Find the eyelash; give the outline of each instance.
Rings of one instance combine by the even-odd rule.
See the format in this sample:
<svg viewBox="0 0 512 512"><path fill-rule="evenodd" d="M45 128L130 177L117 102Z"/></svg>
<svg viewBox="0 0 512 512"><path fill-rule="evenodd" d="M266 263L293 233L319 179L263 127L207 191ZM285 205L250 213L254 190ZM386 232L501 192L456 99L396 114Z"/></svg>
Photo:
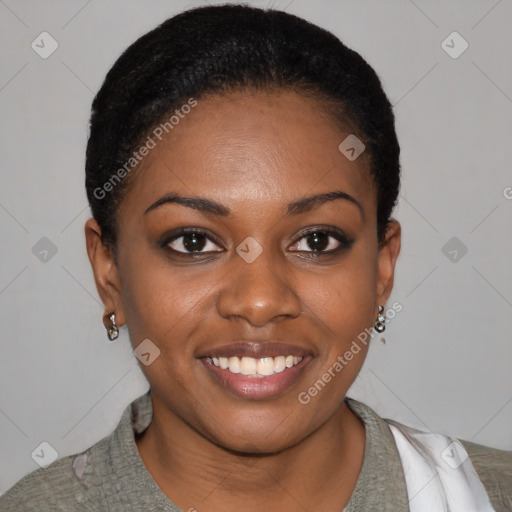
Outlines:
<svg viewBox="0 0 512 512"><path fill-rule="evenodd" d="M339 253L346 249L350 249L354 240L346 235L343 231L329 227L317 227L313 229L309 229L301 234L291 245L295 245L308 236L316 233L328 235L330 238L334 238L339 244L337 248L324 251L316 251L312 250L306 251L291 251L296 253L308 254L307 258L317 258L323 256L331 256ZM217 245L221 245L213 239L205 229L193 227L195 228L183 228L168 237L162 242L161 246L174 255L187 258L201 258L206 255L210 255L215 252L222 252L221 250L198 252L189 252L172 249L169 245L173 242L189 234L197 234L202 235L207 239L207 243L212 242Z"/></svg>

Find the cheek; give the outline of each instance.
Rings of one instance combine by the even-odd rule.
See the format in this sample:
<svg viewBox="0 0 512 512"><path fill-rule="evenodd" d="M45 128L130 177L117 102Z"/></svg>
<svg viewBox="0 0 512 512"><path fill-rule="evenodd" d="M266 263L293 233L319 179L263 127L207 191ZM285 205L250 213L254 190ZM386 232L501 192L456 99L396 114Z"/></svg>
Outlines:
<svg viewBox="0 0 512 512"><path fill-rule="evenodd" d="M121 277L123 300L126 312L126 317L130 332L130 336L134 345L139 341L146 338L157 340L173 339L184 324L199 316L199 312L208 298L208 291L213 284L211 276L203 276L203 279L195 279L190 270L173 267L162 258L149 253L138 256L134 255L126 258Z"/></svg>
<svg viewBox="0 0 512 512"><path fill-rule="evenodd" d="M159 349L159 355L149 365L139 364L141 369L153 388L165 396L167 390L173 390L168 399L174 410L193 408L189 393L183 390L193 389L197 370L193 352L195 331L200 327L202 318L201 311L208 299L209 279L191 279L189 272L171 267L159 258L147 256L143 259L144 265L134 258L125 267L123 293L131 344L134 350L144 340L149 339Z"/></svg>
<svg viewBox="0 0 512 512"><path fill-rule="evenodd" d="M332 267L323 276L308 276L304 279L302 296L310 310L327 325L335 336L338 344L342 345L352 340L364 329L373 325L375 313L375 305L377 274L377 263L375 255L370 244L360 243L358 247L353 249L341 263Z"/></svg>

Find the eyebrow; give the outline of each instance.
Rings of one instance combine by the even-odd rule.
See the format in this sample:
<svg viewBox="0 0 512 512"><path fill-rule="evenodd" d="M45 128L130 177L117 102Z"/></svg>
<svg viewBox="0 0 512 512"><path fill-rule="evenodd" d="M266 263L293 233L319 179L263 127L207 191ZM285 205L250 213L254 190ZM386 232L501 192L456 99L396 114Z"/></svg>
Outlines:
<svg viewBox="0 0 512 512"><path fill-rule="evenodd" d="M293 202L288 205L287 215L301 214L312 210L327 202L339 199L349 201L357 207L363 220L365 216L364 210L362 206L354 197L343 191L333 191L302 198Z"/></svg>
<svg viewBox="0 0 512 512"><path fill-rule="evenodd" d="M231 213L230 209L220 203L210 199L199 197L185 197L175 193L168 193L163 196L145 210L143 215L165 204L176 204L184 206L206 213L212 214L218 216L227 216ZM286 215L295 215L308 212L330 201L338 199L349 201L357 207L363 220L365 216L363 207L355 198L343 191L334 191L301 198L287 205L287 211Z"/></svg>
<svg viewBox="0 0 512 512"><path fill-rule="evenodd" d="M165 204L176 204L188 207L203 212L219 216L227 216L230 214L230 210L223 205L210 199L197 197L184 197L174 193L170 193L163 196L145 210L143 215L145 215L149 212Z"/></svg>

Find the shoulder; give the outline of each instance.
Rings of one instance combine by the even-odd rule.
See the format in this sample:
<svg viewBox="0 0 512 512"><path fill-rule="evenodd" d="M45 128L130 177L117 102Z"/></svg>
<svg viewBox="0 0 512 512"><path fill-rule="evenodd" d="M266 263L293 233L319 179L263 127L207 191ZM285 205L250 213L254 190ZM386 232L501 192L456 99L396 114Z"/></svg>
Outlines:
<svg viewBox="0 0 512 512"><path fill-rule="evenodd" d="M488 494L493 506L497 512L510 512L512 509L512 451L507 451L493 448L460 439L460 441L466 450L473 465Z"/></svg>
<svg viewBox="0 0 512 512"><path fill-rule="evenodd" d="M41 468L25 476L0 497L0 512L20 512L42 510L53 510L57 511L72 510L69 503L77 501L74 495L77 490L73 478L72 464L73 456L68 456L58 460L45 469Z"/></svg>
<svg viewBox="0 0 512 512"><path fill-rule="evenodd" d="M493 507L496 512L512 512L512 451L500 450L460 439L456 439L465 450L478 478L482 483ZM426 450L426 456L433 453L437 454L442 453L446 445L438 445L440 439L444 439L443 444L447 439L456 440L454 438L422 431L410 426L404 425L388 418L380 418L374 411L364 404L350 399L348 402L351 408L362 417L373 418L374 423L378 425L381 430L390 430L393 426L398 428L414 446L416 450ZM396 445L396 438L389 436L394 440L390 442Z"/></svg>
<svg viewBox="0 0 512 512"><path fill-rule="evenodd" d="M46 510L61 512L112 510L127 510L127 506L137 494L132 480L143 471L143 465L138 455L133 436L134 430L138 432L146 428L151 420L152 412L149 392L134 400L126 407L114 431L84 451L63 457L45 468L39 469L25 476L0 497L0 512L26 512ZM121 480L125 485L125 495L120 496Z"/></svg>
<svg viewBox="0 0 512 512"><path fill-rule="evenodd" d="M66 456L54 462L46 468L37 469L24 477L0 497L0 512L28 512L46 510L68 512L79 511L97 511L102 509L101 482L97 477L96 471L104 462L108 452L108 446L110 435L95 444L84 452Z"/></svg>

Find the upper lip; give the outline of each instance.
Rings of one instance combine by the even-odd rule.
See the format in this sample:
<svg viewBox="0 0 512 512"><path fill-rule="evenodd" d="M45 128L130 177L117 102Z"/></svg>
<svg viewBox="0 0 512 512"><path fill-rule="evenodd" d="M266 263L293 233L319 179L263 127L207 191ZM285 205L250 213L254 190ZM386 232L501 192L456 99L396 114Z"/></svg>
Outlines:
<svg viewBox="0 0 512 512"><path fill-rule="evenodd" d="M288 356L303 357L309 355L311 352L302 347L295 345L278 341L268 340L270 341L248 341L239 341L229 344L204 350L198 357L245 357L249 357L257 359L267 357Z"/></svg>

